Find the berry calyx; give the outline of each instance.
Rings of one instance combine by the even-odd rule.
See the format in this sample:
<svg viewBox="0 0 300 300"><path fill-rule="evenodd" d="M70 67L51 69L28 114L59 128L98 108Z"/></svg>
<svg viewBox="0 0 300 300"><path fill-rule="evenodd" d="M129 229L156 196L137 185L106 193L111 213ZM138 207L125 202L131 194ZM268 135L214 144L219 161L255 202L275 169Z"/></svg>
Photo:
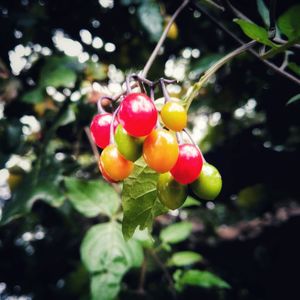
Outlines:
<svg viewBox="0 0 300 300"><path fill-rule="evenodd" d="M167 130L163 129L154 129L151 133L145 140L143 146L143 155L144 159L148 166L154 170L159 173L164 173L170 171L177 161L179 150L178 144L175 135Z"/></svg>
<svg viewBox="0 0 300 300"><path fill-rule="evenodd" d="M161 118L166 127L174 131L181 131L186 127L187 123L187 113L184 107L179 103L171 101L169 101L162 107L161 114Z"/></svg>
<svg viewBox="0 0 300 300"><path fill-rule="evenodd" d="M113 118L112 114L108 113L103 113L105 114L99 114L95 115L90 125L90 131L93 139L97 146L103 149L110 144L110 126ZM114 128L116 128L118 124L118 122L115 118L114 124Z"/></svg>
<svg viewBox="0 0 300 300"><path fill-rule="evenodd" d="M127 132L131 135L135 137L140 137L148 135L153 130L156 125L158 114L155 106L153 102L146 94L140 93L131 93L126 96L121 103L118 115L118 119L120 123Z"/></svg>
<svg viewBox="0 0 300 300"><path fill-rule="evenodd" d="M142 153L144 138L139 138L131 136L128 133L123 127L120 123L115 132L115 141L119 152L127 159L131 161L136 161L142 154Z"/></svg>
<svg viewBox="0 0 300 300"><path fill-rule="evenodd" d="M178 159L175 165L171 170L172 175L176 181L182 184L188 184L196 180L200 173L203 165L203 159L199 149L195 145L191 144L183 144L179 146L179 152Z"/></svg>
<svg viewBox="0 0 300 300"><path fill-rule="evenodd" d="M158 197L162 204L168 208L173 210L178 208L182 206L186 199L188 194L188 189L186 185L182 185L174 180L174 179L170 173L171 172L166 172L168 173L160 174L160 175L158 179L157 187Z"/></svg>
<svg viewBox="0 0 300 300"><path fill-rule="evenodd" d="M132 162L128 160L125 159L119 152L116 145L111 144L106 147L102 152L99 160L99 165L100 169L104 170L104 175L110 179L117 182L122 180L128 177L131 173L134 167Z"/></svg>
<svg viewBox="0 0 300 300"><path fill-rule="evenodd" d="M203 165L203 167L199 177L191 184L192 191L201 199L206 200L214 200L219 194L222 188L222 180L221 176L219 172L214 166L210 164L205 162Z"/></svg>

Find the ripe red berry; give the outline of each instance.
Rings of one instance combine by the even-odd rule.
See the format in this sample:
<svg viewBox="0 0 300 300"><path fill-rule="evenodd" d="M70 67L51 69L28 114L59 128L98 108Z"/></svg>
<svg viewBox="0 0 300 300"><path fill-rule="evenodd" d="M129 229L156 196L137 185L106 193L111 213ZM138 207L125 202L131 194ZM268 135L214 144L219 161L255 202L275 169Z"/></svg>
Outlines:
<svg viewBox="0 0 300 300"><path fill-rule="evenodd" d="M91 134L97 146L103 149L108 145L109 145L110 139L110 127L112 120L112 114L108 113L103 113L105 114L99 114L95 115L91 123L90 128ZM117 126L119 122L115 119L114 126L114 130Z"/></svg>
<svg viewBox="0 0 300 300"><path fill-rule="evenodd" d="M170 171L176 181L182 184L188 184L192 182L197 179L201 171L203 164L203 159L199 149L195 145L189 144L183 144L179 146L179 155L176 163L174 167Z"/></svg>
<svg viewBox="0 0 300 300"><path fill-rule="evenodd" d="M158 114L155 106L152 100L146 95L142 93L131 93L125 97L121 103L118 115L118 119L121 124L126 131L131 135L135 137L140 137L148 135L153 130L156 125Z"/></svg>

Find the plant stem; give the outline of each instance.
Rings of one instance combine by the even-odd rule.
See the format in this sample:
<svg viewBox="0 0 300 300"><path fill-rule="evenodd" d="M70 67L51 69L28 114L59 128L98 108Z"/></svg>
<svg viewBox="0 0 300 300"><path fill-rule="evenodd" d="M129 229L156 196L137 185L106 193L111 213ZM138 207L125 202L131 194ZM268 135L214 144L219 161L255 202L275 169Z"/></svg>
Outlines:
<svg viewBox="0 0 300 300"><path fill-rule="evenodd" d="M276 72L297 84L300 85L300 80L296 77L286 71L282 70L282 69L271 62L267 60L261 58L261 56L254 50L250 48L248 51L249 52L263 63ZM239 43L239 44L243 45L246 43L243 41L226 27L200 5L197 3L193 3L194 7L198 10L204 14L214 23L221 29ZM300 45L296 44L295 47L299 47L300 49ZM285 41L281 40L279 41L282 43ZM278 42L278 38L274 40Z"/></svg>
<svg viewBox="0 0 300 300"><path fill-rule="evenodd" d="M186 110L188 110L190 105L194 99L198 94L200 90L203 86L217 70L223 66L223 65L236 56L244 52L255 45L257 41L250 41L249 43L245 44L231 52L225 56L209 68L199 80L199 81L192 86L188 91L187 94L184 99L185 105Z"/></svg>
<svg viewBox="0 0 300 300"><path fill-rule="evenodd" d="M99 158L99 154L96 144L94 142L89 129L86 125L84 128L84 130L90 144L92 150L95 158L98 163Z"/></svg>
<svg viewBox="0 0 300 300"><path fill-rule="evenodd" d="M146 77L153 63L157 56L160 49L163 44L172 25L176 18L182 10L186 7L189 2L189 0L184 0L182 4L179 6L170 19L161 36L157 44L142 71L141 75L144 77Z"/></svg>
<svg viewBox="0 0 300 300"><path fill-rule="evenodd" d="M176 299L176 291L174 285L173 280L169 272L162 261L160 259L157 255L156 252L151 249L149 249L149 252L150 254L153 258L159 267L160 267L169 283L170 289L174 299Z"/></svg>
<svg viewBox="0 0 300 300"><path fill-rule="evenodd" d="M145 292L144 288L146 273L147 267L147 263L146 256L144 256L144 258L141 268L140 279L139 283L138 292L140 294L144 294Z"/></svg>

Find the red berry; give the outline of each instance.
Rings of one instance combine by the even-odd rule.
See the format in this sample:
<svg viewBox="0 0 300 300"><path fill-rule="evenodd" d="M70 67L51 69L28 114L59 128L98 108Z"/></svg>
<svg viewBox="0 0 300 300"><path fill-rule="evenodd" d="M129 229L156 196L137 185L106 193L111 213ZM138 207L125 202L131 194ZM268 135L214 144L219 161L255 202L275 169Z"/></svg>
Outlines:
<svg viewBox="0 0 300 300"><path fill-rule="evenodd" d="M152 100L146 95L142 93L131 93L124 98L120 105L118 116L119 121L122 125L125 130L131 135L135 137L140 137L148 135L153 130L156 125L158 114L155 106Z"/></svg>
<svg viewBox="0 0 300 300"><path fill-rule="evenodd" d="M95 115L91 123L90 128L91 134L97 146L103 149L110 143L110 127L112 120L112 114L108 113L103 113L105 114L99 114ZM114 130L117 126L119 122L115 119L114 126Z"/></svg>
<svg viewBox="0 0 300 300"><path fill-rule="evenodd" d="M183 144L179 146L179 155L176 163L174 167L170 171L176 181L182 184L188 184L192 182L197 179L201 171L203 164L203 159L201 154L198 148L191 144Z"/></svg>

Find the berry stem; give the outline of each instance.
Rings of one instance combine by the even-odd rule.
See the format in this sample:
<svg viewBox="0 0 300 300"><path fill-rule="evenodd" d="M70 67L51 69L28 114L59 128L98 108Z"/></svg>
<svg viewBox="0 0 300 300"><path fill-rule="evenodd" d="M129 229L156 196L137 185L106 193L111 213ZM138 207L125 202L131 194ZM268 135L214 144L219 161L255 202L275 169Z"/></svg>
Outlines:
<svg viewBox="0 0 300 300"><path fill-rule="evenodd" d="M183 131L188 137L191 142L199 151L201 155L203 162L207 162L206 161L202 152L197 144L196 144L191 135L186 128L184 129L183 130Z"/></svg>
<svg viewBox="0 0 300 300"><path fill-rule="evenodd" d="M105 113L106 112L102 105L102 101L103 99L107 99L111 101L112 102L115 100L112 97L108 96L102 96L98 99L97 103L97 107L99 114Z"/></svg>
<svg viewBox="0 0 300 300"><path fill-rule="evenodd" d="M184 0L180 6L179 6L170 19L161 36L157 44L147 62L141 74L144 77L146 77L153 63L157 56L160 49L163 44L172 25L176 18L180 13L187 5L189 2L189 0Z"/></svg>
<svg viewBox="0 0 300 300"><path fill-rule="evenodd" d="M120 106L118 106L114 112L112 117L112 121L110 125L110 144L115 144L114 133L114 127L115 119L119 110Z"/></svg>
<svg viewBox="0 0 300 300"><path fill-rule="evenodd" d="M164 98L164 103L166 103L171 100L171 99L168 92L166 88L165 81L162 77L159 81L162 91Z"/></svg>

